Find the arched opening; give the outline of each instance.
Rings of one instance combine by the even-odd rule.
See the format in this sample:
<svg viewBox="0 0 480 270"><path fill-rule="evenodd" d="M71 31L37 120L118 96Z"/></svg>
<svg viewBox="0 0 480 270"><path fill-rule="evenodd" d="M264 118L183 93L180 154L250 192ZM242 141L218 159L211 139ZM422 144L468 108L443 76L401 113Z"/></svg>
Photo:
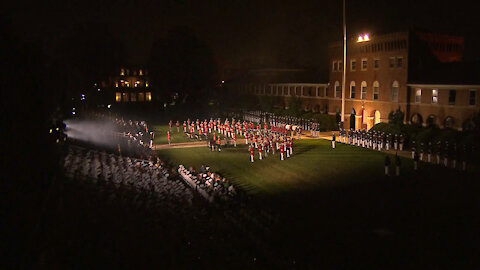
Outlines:
<svg viewBox="0 0 480 270"><path fill-rule="evenodd" d="M362 100L366 99L367 93L367 83L366 81L362 81L361 84L361 99L364 99Z"/></svg>
<svg viewBox="0 0 480 270"><path fill-rule="evenodd" d="M462 125L462 130L465 131L469 131L474 130L476 126L474 122L470 119L468 119L464 121Z"/></svg>
<svg viewBox="0 0 480 270"><path fill-rule="evenodd" d="M450 116L447 116L444 121L444 127L447 128L453 128L455 123L454 118Z"/></svg>
<svg viewBox="0 0 480 270"><path fill-rule="evenodd" d="M334 92L335 96L333 97L337 98L341 98L341 89L339 81L335 81L334 88Z"/></svg>
<svg viewBox="0 0 480 270"><path fill-rule="evenodd" d="M437 125L437 117L434 115L432 114L428 116L426 120L426 126L429 127L433 127Z"/></svg>
<svg viewBox="0 0 480 270"><path fill-rule="evenodd" d="M411 118L411 122L412 124L421 125L423 124L423 119L421 115L417 113L413 114Z"/></svg>
<svg viewBox="0 0 480 270"><path fill-rule="evenodd" d="M391 92L392 94L392 102L398 102L399 89L399 85L398 81L394 81L392 84L392 90L391 88L392 92Z"/></svg>
<svg viewBox="0 0 480 270"><path fill-rule="evenodd" d="M372 99L374 100L378 100L379 98L379 83L378 81L374 81L373 86L373 94Z"/></svg>
<svg viewBox="0 0 480 270"><path fill-rule="evenodd" d="M314 111L315 112L320 112L321 108L319 104L317 104L316 106L315 104Z"/></svg>
<svg viewBox="0 0 480 270"><path fill-rule="evenodd" d="M354 129L355 128L356 112L354 108L353 107L350 115L350 128Z"/></svg>
<svg viewBox="0 0 480 270"><path fill-rule="evenodd" d="M380 117L381 116L379 111L377 110L376 109L374 116L374 125L375 125L381 122Z"/></svg>
<svg viewBox="0 0 480 270"><path fill-rule="evenodd" d="M355 98L355 89L356 91L355 86L356 88L355 84L355 81L351 81L350 86L350 98L353 99Z"/></svg>

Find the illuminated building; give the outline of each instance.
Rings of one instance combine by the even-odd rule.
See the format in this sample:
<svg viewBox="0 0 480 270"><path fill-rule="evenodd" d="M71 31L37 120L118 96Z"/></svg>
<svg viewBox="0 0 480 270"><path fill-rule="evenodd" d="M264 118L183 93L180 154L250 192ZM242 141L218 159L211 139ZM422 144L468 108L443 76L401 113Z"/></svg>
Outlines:
<svg viewBox="0 0 480 270"><path fill-rule="evenodd" d="M472 116L479 112L480 70L478 65L463 62L464 41L462 37L416 32L402 32L375 36L363 34L347 42L345 105L345 127L357 129L369 129L377 123L388 122L389 113L398 109L405 113L404 122L459 129L466 128L472 124ZM339 116L341 110L343 61L343 45L341 41L328 44L328 80L304 80L300 78L286 84L266 79L261 84L248 77L241 88L257 95L280 96L287 102L292 95L302 98L305 111L321 112Z"/></svg>

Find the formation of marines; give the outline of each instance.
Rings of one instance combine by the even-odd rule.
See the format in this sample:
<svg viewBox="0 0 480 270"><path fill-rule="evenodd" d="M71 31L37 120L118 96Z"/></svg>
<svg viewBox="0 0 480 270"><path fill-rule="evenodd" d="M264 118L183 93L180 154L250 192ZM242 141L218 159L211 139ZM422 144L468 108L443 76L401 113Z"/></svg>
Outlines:
<svg viewBox="0 0 480 270"><path fill-rule="evenodd" d="M201 121L199 120L193 121L189 119L183 122L183 131L189 138L202 140L206 140L211 151L221 152L223 145L228 144L237 147L239 137L243 137L242 143L248 146L248 152L250 157L250 161L261 160L266 159L269 155L273 156L276 153L280 153L279 160L284 160L293 154L293 140L294 132L292 129L289 137L289 129L291 129L288 125L277 123L275 126L265 122L255 122L245 120L241 121L234 118L222 120L220 118L216 119L211 118L209 121L205 120ZM301 129L297 128L295 132L300 135Z"/></svg>

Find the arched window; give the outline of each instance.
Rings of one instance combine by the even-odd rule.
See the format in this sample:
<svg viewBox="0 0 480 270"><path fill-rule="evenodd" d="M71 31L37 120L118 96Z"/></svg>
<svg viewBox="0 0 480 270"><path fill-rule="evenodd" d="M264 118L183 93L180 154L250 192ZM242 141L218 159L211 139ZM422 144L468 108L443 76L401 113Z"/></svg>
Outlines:
<svg viewBox="0 0 480 270"><path fill-rule="evenodd" d="M339 81L335 81L334 90L335 88L335 98L341 98L341 87Z"/></svg>
<svg viewBox="0 0 480 270"><path fill-rule="evenodd" d="M365 100L366 99L367 91L367 83L366 81L362 81L361 86L361 99Z"/></svg>
<svg viewBox="0 0 480 270"><path fill-rule="evenodd" d="M392 102L398 102L398 98L399 84L397 81L394 81L392 84Z"/></svg>
<svg viewBox="0 0 480 270"><path fill-rule="evenodd" d="M377 81L376 80L373 84L373 100L378 100L379 98L379 82Z"/></svg>
<svg viewBox="0 0 480 270"><path fill-rule="evenodd" d="M351 99L355 98L355 83L353 80L350 84L350 97Z"/></svg>

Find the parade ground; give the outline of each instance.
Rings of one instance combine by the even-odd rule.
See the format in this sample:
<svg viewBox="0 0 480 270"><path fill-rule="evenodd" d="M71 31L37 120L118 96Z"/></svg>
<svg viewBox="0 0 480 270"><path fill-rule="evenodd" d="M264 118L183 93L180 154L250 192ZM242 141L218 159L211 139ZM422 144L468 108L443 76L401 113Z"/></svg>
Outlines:
<svg viewBox="0 0 480 270"><path fill-rule="evenodd" d="M191 166L195 169L199 169L201 165L209 166L211 171L219 173L237 185L250 194L264 193L269 194L307 190L328 187L339 187L347 185L392 179L408 179L427 178L451 174L454 170L420 161L419 171L413 171L413 161L409 158L401 157L400 177L392 176L395 174L394 169L395 152L386 153L349 145L337 143L336 149L332 149L330 140L322 139L305 139L295 140L293 154L290 158L286 158L282 162L278 152L260 160L255 156L255 162L251 163L248 151L248 147L243 139L239 139L236 147L229 145L222 148L221 152L213 152L203 143L190 139L183 134L182 129L177 133L176 128L172 127L171 144L169 148L165 134L169 126L157 126L155 142L157 146L159 156L174 166L181 164L187 167ZM391 160L390 177L385 177L384 166L384 160L388 154ZM198 143L192 145L193 141Z"/></svg>

